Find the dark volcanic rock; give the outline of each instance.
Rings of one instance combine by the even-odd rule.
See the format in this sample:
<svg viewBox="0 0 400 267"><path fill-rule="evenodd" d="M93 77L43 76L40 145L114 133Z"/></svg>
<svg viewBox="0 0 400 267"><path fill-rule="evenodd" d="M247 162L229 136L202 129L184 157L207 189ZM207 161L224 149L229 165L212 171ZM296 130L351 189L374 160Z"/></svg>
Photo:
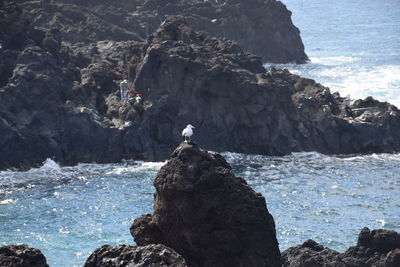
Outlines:
<svg viewBox="0 0 400 267"><path fill-rule="evenodd" d="M192 28L197 31L206 31L210 35L216 37L224 37L235 41L246 50L256 54L262 57L263 61L276 62L288 62L305 63L308 59L304 52L304 47L301 40L299 31L293 24L291 20L291 13L282 2L273 0L233 0L211 1L156 1L152 0L152 5L148 7L144 6L144 9L156 9L158 14L162 15L179 15L183 14Z"/></svg>
<svg viewBox="0 0 400 267"><path fill-rule="evenodd" d="M131 232L138 245L145 245L153 243L162 243L175 249L185 258L190 266L280 266L280 256L273 218L267 209L264 197L260 194L253 191L242 178L233 175L227 162L218 154L212 154L200 149L194 144L182 143L171 156L170 160L161 168L154 182L156 189L154 204L154 213L135 220L131 228Z"/></svg>
<svg viewBox="0 0 400 267"><path fill-rule="evenodd" d="M359 234L357 245L349 248L346 252L340 253L320 245L312 240L307 240L304 244L289 248L282 253L282 266L287 267L314 267L319 266L356 267L365 267L380 266L389 267L400 266L400 234L393 231L379 229L371 231L365 227Z"/></svg>
<svg viewBox="0 0 400 267"><path fill-rule="evenodd" d="M371 152L389 152L400 149L400 118L397 108L387 103L365 100L352 103L311 80L302 78L287 71L272 69L266 73L258 57L246 53L236 44L229 41L208 37L201 33L194 32L187 26L183 17L174 17L164 22L152 38L143 61L136 69L135 89L145 94L152 107L147 110L153 132L157 134L158 145L178 142L182 123L191 123L198 127L196 131L196 140L208 149L216 151L232 151L244 153L279 155L286 154L292 151L315 151L340 154ZM151 121L163 122L156 124Z"/></svg>
<svg viewBox="0 0 400 267"><path fill-rule="evenodd" d="M125 245L118 245L114 247L107 245L102 246L94 251L85 262L84 267L187 267L186 263L182 256L177 253L172 249L160 244L152 245L136 247Z"/></svg>
<svg viewBox="0 0 400 267"><path fill-rule="evenodd" d="M27 245L10 245L6 246L0 247L0 266L5 267L49 267L46 262L46 258L41 252L40 250L28 247Z"/></svg>
<svg viewBox="0 0 400 267"><path fill-rule="evenodd" d="M320 245L316 242L312 240L308 240L301 245L289 248L282 253L282 267L300 267L323 266L341 266L339 260L338 262L338 257L340 253ZM323 265L328 264L329 265Z"/></svg>
<svg viewBox="0 0 400 267"><path fill-rule="evenodd" d="M206 33L194 31L189 25L187 16L170 16L145 42L127 41L104 41L66 44L63 40L65 28L43 28L36 26L37 20L29 21L21 8L9 1L4 1L5 8L1 8L0 62L0 168L27 168L41 164L47 158L52 158L62 164L74 164L78 162L116 162L124 159L164 160L181 141L181 130L189 123L197 125L194 138L208 150L270 155L281 155L296 151L313 151L342 154L351 153L389 152L400 151L400 115L396 107L370 98L353 102L330 93L328 89L310 80L276 69L265 70L259 57L244 51L237 43L225 39L209 37ZM130 79L132 91L143 94L143 102L119 102L118 83L125 78ZM79 1L70 1L65 5L55 0L51 3L43 1L47 8L75 5ZM41 3L34 1L24 1L23 8ZM36 14L35 8L29 10ZM101 6L106 2L98 1Z"/></svg>
<svg viewBox="0 0 400 267"><path fill-rule="evenodd" d="M394 231L379 229L370 231L366 226L360 233L358 239L357 246L363 246L375 251L382 253L387 253L390 251L400 247L400 234Z"/></svg>
<svg viewBox="0 0 400 267"><path fill-rule="evenodd" d="M208 32L211 36L228 38L237 42L245 49L262 57L264 61L283 63L294 62L305 63L308 59L305 53L299 30L294 26L291 20L291 13L280 1L270 0L233 0L214 1L192 0L173 0L161 1L149 0L79 1L67 0L39 1L21 1L25 11L25 17L29 19L34 27L42 30L55 28L60 29L64 41L69 43L84 42L94 42L106 40L121 41L134 40L138 41L143 40L159 27L160 23L169 15L185 15L191 28Z"/></svg>

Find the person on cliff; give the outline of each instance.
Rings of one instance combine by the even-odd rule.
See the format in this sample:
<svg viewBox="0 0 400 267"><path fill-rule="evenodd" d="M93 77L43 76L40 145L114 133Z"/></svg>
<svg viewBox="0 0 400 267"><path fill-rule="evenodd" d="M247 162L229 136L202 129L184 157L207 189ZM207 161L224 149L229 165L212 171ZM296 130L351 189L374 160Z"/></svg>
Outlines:
<svg viewBox="0 0 400 267"><path fill-rule="evenodd" d="M127 93L127 97L129 100L132 99L132 93L133 95L132 89L128 89Z"/></svg>
<svg viewBox="0 0 400 267"><path fill-rule="evenodd" d="M129 88L128 81L126 79L124 80L120 83L120 85L121 101L125 102L128 101L128 92Z"/></svg>
<svg viewBox="0 0 400 267"><path fill-rule="evenodd" d="M139 93L138 92L135 96L135 103L142 104L142 95Z"/></svg>

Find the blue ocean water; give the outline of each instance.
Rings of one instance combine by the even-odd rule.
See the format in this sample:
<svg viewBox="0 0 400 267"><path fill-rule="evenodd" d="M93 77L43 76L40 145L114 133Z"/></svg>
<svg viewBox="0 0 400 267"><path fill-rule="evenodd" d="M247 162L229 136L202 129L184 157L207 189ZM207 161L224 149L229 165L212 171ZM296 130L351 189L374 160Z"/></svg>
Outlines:
<svg viewBox="0 0 400 267"><path fill-rule="evenodd" d="M145 213L152 212L152 201L154 189L152 184L156 171L163 163L145 163L135 162L115 164L81 164L77 166L61 168L51 160L47 160L43 167L25 172L18 172L4 171L0 172L0 245L24 243L41 250L47 258L50 266L82 266L88 256L96 248L106 244L134 244L129 232L133 219Z"/></svg>
<svg viewBox="0 0 400 267"><path fill-rule="evenodd" d="M43 167L25 172L0 171L0 245L24 243L42 250L51 266L67 267L81 266L92 251L104 244L134 244L129 232L133 219L145 213L151 212L154 189L151 183L162 163L125 162L118 164L81 164L77 166L61 168L49 159ZM354 244L362 227L385 228L400 231L400 154L385 154L348 157L327 156L316 153L297 153L283 157L271 157L226 153L224 155L232 166L235 173L245 178L254 189L265 196L269 210L275 218L280 246L282 250L311 238L334 249L341 251ZM283 0L289 9L293 11L293 21L300 29L311 63L299 66L288 64L282 66L302 75L312 78L336 91L354 98L362 98L371 95L382 101L388 100L400 107L400 41L400 2L396 0L340 0L334 1L318 0Z"/></svg>
<svg viewBox="0 0 400 267"><path fill-rule="evenodd" d="M281 0L292 12L292 19L294 23L300 30L306 52L312 61L308 64L302 65L287 64L279 66L286 68L295 73L305 77L311 78L324 85L330 87L331 91L337 91L343 96L349 96L355 99L371 96L381 101L387 101L400 107L400 0L338 0L334 1L322 0Z"/></svg>
<svg viewBox="0 0 400 267"><path fill-rule="evenodd" d="M46 256L50 265L63 267L82 266L88 256L97 248L105 244L134 244L129 230L134 218L146 213L151 213L154 189L152 182L163 163L126 162L118 164L81 164L77 166L60 168L49 159L43 167L25 172L0 171L0 245L25 243L42 251ZM275 219L279 243L282 250L301 243L310 238L330 247L341 251L356 243L358 233L365 226L372 228L385 228L400 231L400 155L385 154L342 158L314 153L297 153L283 157L271 157L230 153L222 154L232 166L235 173L245 178L255 191L260 192L265 196L269 210Z"/></svg>

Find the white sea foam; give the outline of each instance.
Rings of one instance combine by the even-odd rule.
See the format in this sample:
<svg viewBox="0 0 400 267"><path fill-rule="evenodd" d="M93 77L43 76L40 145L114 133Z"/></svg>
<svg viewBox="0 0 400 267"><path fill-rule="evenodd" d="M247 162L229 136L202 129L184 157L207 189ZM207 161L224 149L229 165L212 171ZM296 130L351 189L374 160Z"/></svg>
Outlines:
<svg viewBox="0 0 400 267"><path fill-rule="evenodd" d="M0 205L6 205L10 204L15 203L15 200L11 199L7 199L0 201Z"/></svg>
<svg viewBox="0 0 400 267"><path fill-rule="evenodd" d="M341 158L341 160L346 161L363 161L367 160L382 161L400 161L400 155L399 153L393 154L384 153L378 154L373 153L373 154L366 155L362 155L346 157Z"/></svg>
<svg viewBox="0 0 400 267"><path fill-rule="evenodd" d="M357 61L360 59L357 57L338 56L336 57L311 57L310 60L312 63L325 65L330 66L336 66L336 65L348 63Z"/></svg>
<svg viewBox="0 0 400 267"><path fill-rule="evenodd" d="M135 167L118 167L112 170L107 172L106 174L109 175L119 175L125 173L131 173L135 171Z"/></svg>
<svg viewBox="0 0 400 267"><path fill-rule="evenodd" d="M334 81L321 82L325 85L331 88L331 90L340 92L343 95L350 95L354 98L364 98L370 95L382 101L388 101L400 107L400 66L388 65L378 66L370 68L363 68L355 69L349 66L340 66L330 69L321 70L318 75L321 76L330 77L336 79Z"/></svg>
<svg viewBox="0 0 400 267"><path fill-rule="evenodd" d="M166 162L143 162L141 166L139 166L139 170L140 168L145 169L158 169L162 167Z"/></svg>
<svg viewBox="0 0 400 267"><path fill-rule="evenodd" d="M379 220L375 220L380 223L381 227L384 227L386 225L386 221L382 219L377 219Z"/></svg>
<svg viewBox="0 0 400 267"><path fill-rule="evenodd" d="M134 173L146 171L157 170L161 168L165 163L166 162L137 162L135 162L140 164L138 165L130 166L118 167L106 173L108 175L112 175L114 174L119 175L125 173Z"/></svg>
<svg viewBox="0 0 400 267"><path fill-rule="evenodd" d="M61 167L53 160L49 158L47 158L43 163L42 169L43 168L48 168L60 171L61 169Z"/></svg>
<svg viewBox="0 0 400 267"><path fill-rule="evenodd" d="M350 95L352 99L363 99L368 96L372 96L381 101L387 101L399 107L400 105L400 65L386 64L383 65L369 61L361 55L357 57L338 56L336 57L312 57L310 63L301 65L289 64L276 65L280 68L286 68L293 73L298 75L316 80L319 83L330 88L332 92L338 91L342 96L346 96ZM266 67L272 66L269 64L265 64Z"/></svg>

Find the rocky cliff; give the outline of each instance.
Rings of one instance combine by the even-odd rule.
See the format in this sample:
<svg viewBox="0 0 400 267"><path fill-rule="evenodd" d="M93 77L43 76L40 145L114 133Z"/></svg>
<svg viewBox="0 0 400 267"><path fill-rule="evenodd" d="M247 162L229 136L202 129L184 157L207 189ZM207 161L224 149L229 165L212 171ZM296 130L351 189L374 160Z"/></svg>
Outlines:
<svg viewBox="0 0 400 267"><path fill-rule="evenodd" d="M27 18L26 4L41 4L28 1L20 5L5 0L1 9L0 28L0 134L0 168L28 168L41 163L47 158L53 158L62 164L74 164L78 162L116 162L125 159L164 160L181 141L181 131L189 122L197 127L195 139L209 150L271 155L281 155L296 151L318 151L324 153L354 153L391 152L400 150L400 116L397 108L387 103L382 103L370 98L364 100L350 101L311 80L302 78L283 70L264 70L261 58L244 50L236 43L226 39L211 37L206 33L193 30L186 16L171 16L145 41L110 41L67 43L63 27L47 29L37 26L39 17ZM144 95L144 102L140 104L133 102L124 103L119 101L118 83L124 78L130 79L132 89ZM57 1L45 7L59 6ZM42 1L46 6L49 1Z"/></svg>
<svg viewBox="0 0 400 267"><path fill-rule="evenodd" d="M137 245L146 245L156 243L160 243L173 248L185 258L189 266L213 266L217 267L230 266L280 266L280 256L273 217L268 211L264 197L260 194L253 191L242 178L233 175L227 162L219 154L212 154L199 148L193 144L182 143L171 156L169 160L158 173L154 183L156 190L154 201L154 213L137 218L130 229Z"/></svg>
<svg viewBox="0 0 400 267"><path fill-rule="evenodd" d="M119 0L109 1L89 0L85 1L63 0L19 1L25 11L24 16L29 19L34 27L40 29L59 29L64 41L72 44L79 42L91 43L104 40L123 41L143 41L158 28L161 22L171 15L183 15L187 20L190 26L196 30L208 32L211 36L228 38L237 42L245 49L262 57L264 61L283 63L293 62L302 63L306 62L308 58L305 53L299 30L294 26L291 20L291 13L280 1L272 0L221 0L217 1L191 0Z"/></svg>

